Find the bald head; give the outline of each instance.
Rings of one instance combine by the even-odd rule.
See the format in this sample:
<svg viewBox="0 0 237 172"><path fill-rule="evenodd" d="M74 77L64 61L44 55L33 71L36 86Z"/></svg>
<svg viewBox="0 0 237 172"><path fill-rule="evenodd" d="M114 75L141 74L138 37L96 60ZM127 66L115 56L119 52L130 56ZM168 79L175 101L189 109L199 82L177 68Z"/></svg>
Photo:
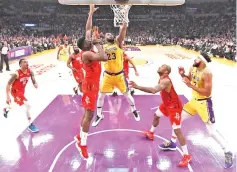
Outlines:
<svg viewBox="0 0 237 172"><path fill-rule="evenodd" d="M171 67L168 65L166 65L166 69L168 72L169 75L171 72Z"/></svg>
<svg viewBox="0 0 237 172"><path fill-rule="evenodd" d="M171 67L168 65L164 64L158 68L158 71L157 71L160 76L165 75L169 75L171 72Z"/></svg>

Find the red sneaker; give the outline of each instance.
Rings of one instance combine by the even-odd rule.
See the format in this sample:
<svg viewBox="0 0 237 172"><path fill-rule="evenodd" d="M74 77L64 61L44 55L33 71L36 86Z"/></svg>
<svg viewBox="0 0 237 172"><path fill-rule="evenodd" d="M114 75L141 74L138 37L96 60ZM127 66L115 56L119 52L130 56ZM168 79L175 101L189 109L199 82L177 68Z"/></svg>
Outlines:
<svg viewBox="0 0 237 172"><path fill-rule="evenodd" d="M83 146L79 144L81 143L76 143L76 147L80 153L83 158L87 159L89 156L87 150L87 146Z"/></svg>
<svg viewBox="0 0 237 172"><path fill-rule="evenodd" d="M75 137L74 135L74 140L78 142L80 142L81 138L80 139L80 135L76 135Z"/></svg>
<svg viewBox="0 0 237 172"><path fill-rule="evenodd" d="M146 131L142 133L149 139L152 140L154 140L154 132L148 131Z"/></svg>
<svg viewBox="0 0 237 172"><path fill-rule="evenodd" d="M181 167L187 167L189 163L190 163L192 158L191 155L184 155L182 160L179 162L178 166Z"/></svg>

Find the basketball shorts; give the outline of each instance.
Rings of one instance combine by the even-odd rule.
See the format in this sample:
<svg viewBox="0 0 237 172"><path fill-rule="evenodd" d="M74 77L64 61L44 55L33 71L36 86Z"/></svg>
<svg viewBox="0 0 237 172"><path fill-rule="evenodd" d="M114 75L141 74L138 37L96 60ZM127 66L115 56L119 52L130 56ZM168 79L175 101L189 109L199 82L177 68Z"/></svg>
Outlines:
<svg viewBox="0 0 237 172"><path fill-rule="evenodd" d="M128 70L124 70L124 72L125 78L129 79L129 74Z"/></svg>
<svg viewBox="0 0 237 172"><path fill-rule="evenodd" d="M74 79L75 79L78 84L82 83L83 79L84 79L84 75L83 72L73 72Z"/></svg>
<svg viewBox="0 0 237 172"><path fill-rule="evenodd" d="M88 82L84 81L83 83L82 81L82 90L83 94L82 99L82 106L83 106L85 110L89 110L93 112L94 112L96 105L99 89L99 83Z"/></svg>
<svg viewBox="0 0 237 172"><path fill-rule="evenodd" d="M168 117L171 123L173 129L176 129L181 127L181 118L182 106L181 106L178 108L168 108L163 105L165 104L160 104L160 105L156 112L154 113L159 117L165 116Z"/></svg>
<svg viewBox="0 0 237 172"><path fill-rule="evenodd" d="M62 61L67 62L67 61L69 57L70 56L64 55L59 55L59 61Z"/></svg>
<svg viewBox="0 0 237 172"><path fill-rule="evenodd" d="M24 95L24 92L22 92L12 89L11 92L12 97L14 98L14 102L18 104L20 106L22 106L24 103L24 101L28 101L27 100Z"/></svg>
<svg viewBox="0 0 237 172"><path fill-rule="evenodd" d="M104 74L101 85L100 90L100 92L105 93L111 93L115 90L113 89L116 88L122 93L126 93L128 90L128 83L126 79L123 71L120 72L115 74L112 74L105 71Z"/></svg>
<svg viewBox="0 0 237 172"><path fill-rule="evenodd" d="M215 123L215 118L213 109L213 105L211 97L210 98L202 99L194 99L194 98L190 100L190 101L185 104L183 110L190 114L191 115L199 114L203 122L208 123Z"/></svg>

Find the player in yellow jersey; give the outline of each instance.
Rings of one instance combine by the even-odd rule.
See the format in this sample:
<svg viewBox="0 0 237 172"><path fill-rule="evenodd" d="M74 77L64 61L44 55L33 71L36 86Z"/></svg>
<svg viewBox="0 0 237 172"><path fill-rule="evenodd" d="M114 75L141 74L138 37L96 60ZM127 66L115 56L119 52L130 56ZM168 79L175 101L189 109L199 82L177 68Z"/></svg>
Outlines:
<svg viewBox="0 0 237 172"><path fill-rule="evenodd" d="M123 50L122 48L124 39L125 39L127 28L127 24L123 24L120 28L120 30L119 34L116 38L110 33L106 33L105 35L105 39L106 43L104 47L105 53L106 53L108 57L108 62L107 60L104 64L104 76L102 82L100 86L100 93L98 97L97 104L97 115L95 120L92 124L95 128L104 117L102 113L102 108L104 103L104 99L106 95L106 93L111 93L115 90L113 89L116 88L127 98L129 104L130 104L135 120L138 121L140 120L140 117L136 109L134 100L129 91L128 86L127 80L126 80L123 68Z"/></svg>
<svg viewBox="0 0 237 172"><path fill-rule="evenodd" d="M183 79L183 81L188 87L192 89L192 99L184 105L183 110L181 115L182 117L182 121L198 113L200 117L205 124L207 129L209 133L217 142L221 146L224 151L225 155L225 168L231 168L233 165L233 156L232 152L228 149L227 144L220 134L217 131L215 127L215 119L212 102L211 96L212 92L212 72L208 69L207 64L212 61L209 56L205 53L201 53L195 60L193 66L191 67L188 75L185 75L185 71L183 67L179 67L179 72ZM171 141L165 144L160 145L161 149L166 148L166 149L174 145L175 140L176 142L176 137L173 131Z"/></svg>
<svg viewBox="0 0 237 172"><path fill-rule="evenodd" d="M61 61L65 61L66 62L71 54L70 50L70 46L68 45L68 41L65 41L64 45L60 46L58 50L57 57L57 59Z"/></svg>

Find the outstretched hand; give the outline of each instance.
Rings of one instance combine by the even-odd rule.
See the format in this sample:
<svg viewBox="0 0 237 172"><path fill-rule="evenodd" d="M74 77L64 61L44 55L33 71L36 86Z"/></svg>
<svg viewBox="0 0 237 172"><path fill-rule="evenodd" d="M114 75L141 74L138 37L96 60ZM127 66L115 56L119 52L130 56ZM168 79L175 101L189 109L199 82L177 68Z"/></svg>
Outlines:
<svg viewBox="0 0 237 172"><path fill-rule="evenodd" d="M134 81L130 81L129 83L130 87L135 88L135 90L138 86Z"/></svg>
<svg viewBox="0 0 237 172"><path fill-rule="evenodd" d="M99 7L96 7L96 9L94 4L91 4L90 7L90 14L93 14L97 9L98 11Z"/></svg>
<svg viewBox="0 0 237 172"><path fill-rule="evenodd" d="M190 81L187 77L183 77L183 79L182 79L185 84L189 87L192 85Z"/></svg>

